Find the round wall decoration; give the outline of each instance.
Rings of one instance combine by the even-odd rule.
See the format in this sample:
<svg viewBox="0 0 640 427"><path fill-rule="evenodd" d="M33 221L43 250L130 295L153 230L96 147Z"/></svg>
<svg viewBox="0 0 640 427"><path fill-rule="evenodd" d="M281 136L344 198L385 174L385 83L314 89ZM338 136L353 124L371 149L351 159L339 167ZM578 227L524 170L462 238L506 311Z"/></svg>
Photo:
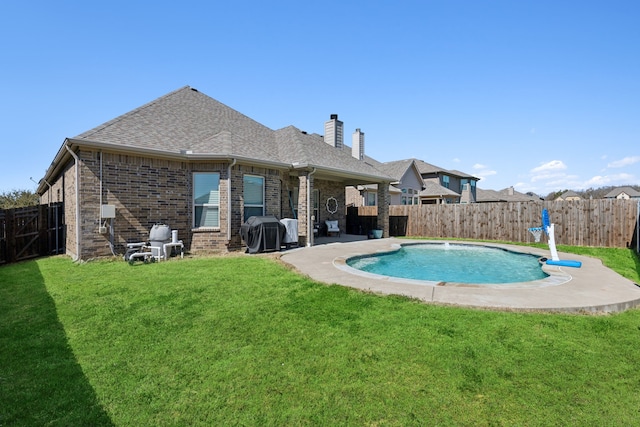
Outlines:
<svg viewBox="0 0 640 427"><path fill-rule="evenodd" d="M327 200L326 205L327 211L331 214L335 214L338 210L338 204L337 200L333 197L329 197Z"/></svg>

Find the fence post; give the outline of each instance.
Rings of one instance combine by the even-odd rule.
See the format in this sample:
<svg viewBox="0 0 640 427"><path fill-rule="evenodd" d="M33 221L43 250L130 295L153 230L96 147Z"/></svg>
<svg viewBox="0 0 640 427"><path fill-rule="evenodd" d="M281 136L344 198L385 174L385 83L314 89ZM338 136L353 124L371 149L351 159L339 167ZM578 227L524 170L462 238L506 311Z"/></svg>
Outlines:
<svg viewBox="0 0 640 427"><path fill-rule="evenodd" d="M6 214L6 210L0 210L0 264L7 263L9 262L8 255L8 237L6 223L7 223Z"/></svg>
<svg viewBox="0 0 640 427"><path fill-rule="evenodd" d="M14 229L14 212L11 208L5 211L5 218L6 244L7 248L6 252L7 258L7 263L10 263L14 261L16 257L16 241Z"/></svg>
<svg viewBox="0 0 640 427"><path fill-rule="evenodd" d="M640 254L640 199L637 204L636 221L636 228L635 226L636 232L636 250L637 254Z"/></svg>
<svg viewBox="0 0 640 427"><path fill-rule="evenodd" d="M39 205L38 208L38 240L39 238L38 252L40 256L48 255L48 248L49 244L48 233L48 205Z"/></svg>

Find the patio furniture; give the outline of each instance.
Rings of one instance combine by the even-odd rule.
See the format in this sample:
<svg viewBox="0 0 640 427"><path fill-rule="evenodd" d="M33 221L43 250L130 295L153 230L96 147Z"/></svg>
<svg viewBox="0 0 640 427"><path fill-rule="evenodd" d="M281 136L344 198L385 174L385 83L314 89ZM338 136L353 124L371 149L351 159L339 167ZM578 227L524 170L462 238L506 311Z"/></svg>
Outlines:
<svg viewBox="0 0 640 427"><path fill-rule="evenodd" d="M327 226L327 236L331 235L332 234L337 234L337 236L341 236L341 231L338 225L338 221L336 220L326 220L325 222Z"/></svg>

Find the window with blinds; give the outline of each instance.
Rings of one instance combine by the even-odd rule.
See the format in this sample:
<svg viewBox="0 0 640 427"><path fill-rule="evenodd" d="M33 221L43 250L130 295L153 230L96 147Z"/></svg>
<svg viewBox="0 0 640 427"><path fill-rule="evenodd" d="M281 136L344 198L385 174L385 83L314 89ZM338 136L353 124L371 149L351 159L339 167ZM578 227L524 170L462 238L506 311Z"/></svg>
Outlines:
<svg viewBox="0 0 640 427"><path fill-rule="evenodd" d="M244 215L244 222L251 216L264 216L264 177L251 175L244 175L243 180Z"/></svg>
<svg viewBox="0 0 640 427"><path fill-rule="evenodd" d="M216 228L220 227L220 173L194 173L193 177L194 201L194 228Z"/></svg>

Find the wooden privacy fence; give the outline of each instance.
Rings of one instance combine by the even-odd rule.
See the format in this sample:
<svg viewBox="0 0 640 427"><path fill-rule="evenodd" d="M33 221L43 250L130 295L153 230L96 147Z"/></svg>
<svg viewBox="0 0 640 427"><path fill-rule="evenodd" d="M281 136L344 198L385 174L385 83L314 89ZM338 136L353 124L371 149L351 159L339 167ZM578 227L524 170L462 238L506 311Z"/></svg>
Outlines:
<svg viewBox="0 0 640 427"><path fill-rule="evenodd" d="M64 211L62 202L54 204L12 209L0 210L0 264L15 262L46 255L64 253L64 234L65 229L64 220Z"/></svg>
<svg viewBox="0 0 640 427"><path fill-rule="evenodd" d="M377 207L347 207L347 212L346 231L348 234L363 235L367 235L373 230L378 228L377 221ZM405 236L407 228L407 216L390 216L389 221L389 234L392 236Z"/></svg>
<svg viewBox="0 0 640 427"><path fill-rule="evenodd" d="M527 230L532 227L541 227L541 211L546 208L555 227L556 243L561 244L579 246L610 247L629 247L637 245L638 200L597 199L593 200L538 202L518 202L428 205L390 205L390 219L394 217L406 218L406 236L422 236L426 237L498 240L517 242L534 242L533 235ZM377 215L377 207L358 207L358 215L370 217Z"/></svg>

